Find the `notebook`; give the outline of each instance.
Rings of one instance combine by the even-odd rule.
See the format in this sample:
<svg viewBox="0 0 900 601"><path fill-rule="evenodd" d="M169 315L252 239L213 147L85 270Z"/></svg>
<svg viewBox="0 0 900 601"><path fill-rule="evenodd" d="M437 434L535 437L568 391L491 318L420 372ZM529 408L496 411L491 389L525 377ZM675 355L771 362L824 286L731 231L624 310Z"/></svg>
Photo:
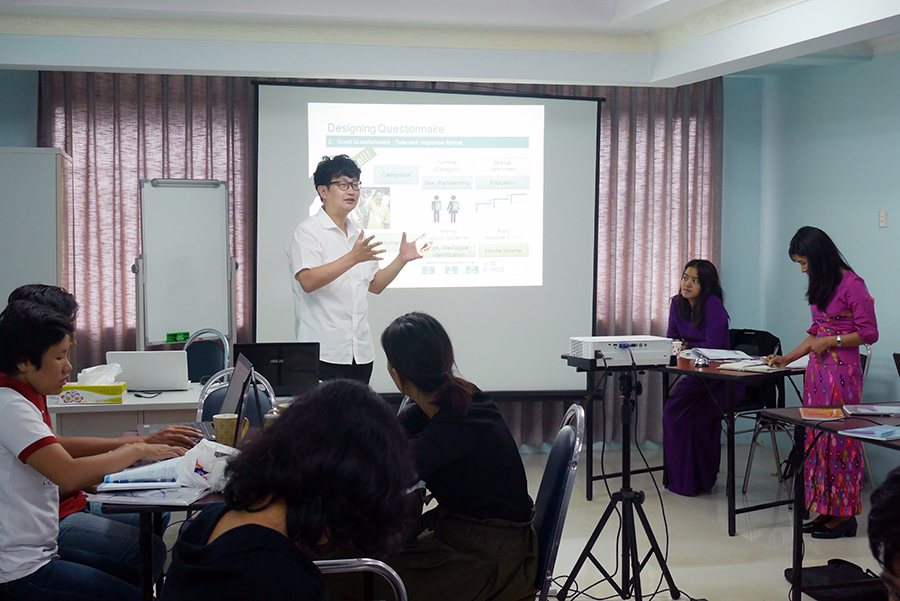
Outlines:
<svg viewBox="0 0 900 601"><path fill-rule="evenodd" d="M153 391L186 390L191 386L188 379L187 362L187 353L182 350L162 350L158 351L107 351L106 356L107 364L118 363L122 369L122 373L117 377L122 381L126 381L128 391Z"/></svg>
<svg viewBox="0 0 900 601"><path fill-rule="evenodd" d="M248 358L253 365L256 372L262 375L271 385L276 395L280 397L291 397L316 387L319 381L319 342L292 342L290 343L247 343L234 345L234 355L242 354Z"/></svg>

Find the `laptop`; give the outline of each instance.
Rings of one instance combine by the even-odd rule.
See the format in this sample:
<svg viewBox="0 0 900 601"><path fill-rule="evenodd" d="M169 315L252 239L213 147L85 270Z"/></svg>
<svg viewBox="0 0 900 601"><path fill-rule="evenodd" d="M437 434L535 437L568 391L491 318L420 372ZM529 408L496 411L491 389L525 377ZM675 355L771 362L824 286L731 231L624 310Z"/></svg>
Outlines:
<svg viewBox="0 0 900 601"><path fill-rule="evenodd" d="M154 391L187 390L190 385L188 378L187 355L184 350L160 350L158 351L107 351L106 356L107 364L118 363L123 371L117 378L126 382L128 391Z"/></svg>
<svg viewBox="0 0 900 601"><path fill-rule="evenodd" d="M257 411L261 411L259 403L244 403L245 397L252 380L253 366L243 355L239 355L235 362L235 367L224 396L222 404L216 414L233 413L238 415L238 429L250 410L250 406L255 405ZM201 431L203 437L214 442L216 438L214 422L210 420L200 422L188 422L177 424L150 424L144 425L142 434L146 435L151 434L169 425L183 425L195 428ZM263 423L261 415L259 423Z"/></svg>
<svg viewBox="0 0 900 601"><path fill-rule="evenodd" d="M270 383L277 397L291 397L316 387L319 382L319 342L295 342L281 343L246 343L234 345L234 355L243 354L249 359L257 373L261 374Z"/></svg>

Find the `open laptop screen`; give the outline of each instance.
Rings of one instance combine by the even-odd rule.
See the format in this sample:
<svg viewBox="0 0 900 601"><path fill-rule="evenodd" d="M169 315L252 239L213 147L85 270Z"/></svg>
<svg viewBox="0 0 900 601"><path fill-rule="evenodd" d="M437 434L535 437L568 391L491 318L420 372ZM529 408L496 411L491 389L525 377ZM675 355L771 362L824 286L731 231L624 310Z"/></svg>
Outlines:
<svg viewBox="0 0 900 601"><path fill-rule="evenodd" d="M293 342L291 343L268 343L234 344L234 356L243 355L250 359L256 371L268 380L277 396L293 396L317 386L319 379L319 342Z"/></svg>
<svg viewBox="0 0 900 601"><path fill-rule="evenodd" d="M230 381L219 413L231 413L238 414L243 395L246 390L251 371L252 365L243 355L238 355Z"/></svg>

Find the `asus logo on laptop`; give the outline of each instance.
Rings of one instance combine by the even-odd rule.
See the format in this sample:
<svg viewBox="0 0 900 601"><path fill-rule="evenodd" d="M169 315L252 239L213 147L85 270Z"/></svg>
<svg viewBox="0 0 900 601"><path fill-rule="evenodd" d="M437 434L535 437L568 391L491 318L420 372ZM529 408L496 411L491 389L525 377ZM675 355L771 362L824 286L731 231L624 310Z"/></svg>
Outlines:
<svg viewBox="0 0 900 601"><path fill-rule="evenodd" d="M284 363L284 359L282 358L274 358L269 361L270 364L282 364Z"/></svg>

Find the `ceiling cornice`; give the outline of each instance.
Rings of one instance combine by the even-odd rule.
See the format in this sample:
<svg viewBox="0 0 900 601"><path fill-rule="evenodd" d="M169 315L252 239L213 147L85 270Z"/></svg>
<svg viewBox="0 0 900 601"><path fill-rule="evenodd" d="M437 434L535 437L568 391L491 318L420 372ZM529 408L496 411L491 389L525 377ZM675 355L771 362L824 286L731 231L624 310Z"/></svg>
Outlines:
<svg viewBox="0 0 900 601"><path fill-rule="evenodd" d="M533 31L516 31L465 29L383 27L373 28L368 26L296 23L239 22L224 20L151 19L0 14L0 34L24 35L219 41L327 44L346 44L348 40L357 40L368 46L419 47L447 48L637 53L649 52L649 42L646 36L636 35Z"/></svg>
<svg viewBox="0 0 900 601"><path fill-rule="evenodd" d="M704 36L726 28L738 25L754 19L766 16L802 3L808 0L733 0L706 9L650 33L647 37L654 51L675 46L684 42Z"/></svg>
<svg viewBox="0 0 900 601"><path fill-rule="evenodd" d="M96 17L44 14L0 14L0 34L116 38L329 44L358 40L363 44L378 46L450 48L497 50L530 50L620 53L645 53L669 47L794 6L807 0L733 0L701 11L664 27L645 34L613 34L570 31L566 32L460 28L389 27L290 20L277 22L198 18L171 19L126 17Z"/></svg>

